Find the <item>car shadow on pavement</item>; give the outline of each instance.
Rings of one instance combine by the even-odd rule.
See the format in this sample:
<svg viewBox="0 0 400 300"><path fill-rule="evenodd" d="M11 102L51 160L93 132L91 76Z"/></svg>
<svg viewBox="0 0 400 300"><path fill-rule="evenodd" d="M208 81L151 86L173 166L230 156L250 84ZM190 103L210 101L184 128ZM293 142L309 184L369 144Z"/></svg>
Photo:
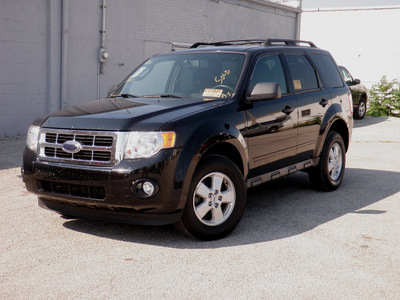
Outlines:
<svg viewBox="0 0 400 300"><path fill-rule="evenodd" d="M234 232L220 240L208 242L200 241L185 237L171 226L141 226L111 223L80 219L67 220L64 224L66 228L83 233L121 241L182 249L201 249L218 248L259 243L292 237L308 231L323 224L350 213L363 214L383 214L386 212L367 208L370 205L386 198L399 192L400 173L374 170L348 168L342 186L334 192L323 192L315 191L309 186L307 173L299 173L249 190L246 210L242 220Z"/></svg>
<svg viewBox="0 0 400 300"><path fill-rule="evenodd" d="M354 120L353 128L360 128L377 124L387 121L390 118L388 117L378 117L364 116L366 117L362 119L358 119Z"/></svg>

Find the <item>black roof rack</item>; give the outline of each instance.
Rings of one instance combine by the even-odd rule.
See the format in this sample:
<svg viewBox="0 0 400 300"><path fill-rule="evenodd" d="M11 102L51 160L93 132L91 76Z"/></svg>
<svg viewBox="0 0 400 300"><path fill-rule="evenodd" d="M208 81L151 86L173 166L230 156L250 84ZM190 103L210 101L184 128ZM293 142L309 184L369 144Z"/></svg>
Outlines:
<svg viewBox="0 0 400 300"><path fill-rule="evenodd" d="M247 39L243 40L232 40L216 42L207 43L205 42L198 42L190 46L190 48L197 48L201 46L222 46L237 45L260 44L263 46L277 46L277 44L291 46L300 46L300 44L308 44L310 47L317 48L315 44L309 41L298 40L280 39Z"/></svg>
<svg viewBox="0 0 400 300"><path fill-rule="evenodd" d="M190 48L196 48L200 46L222 46L237 45L256 44L262 44L266 45L266 40L260 39L247 39L245 40L231 40L216 42L207 43L205 42L198 42L192 45Z"/></svg>
<svg viewBox="0 0 400 300"><path fill-rule="evenodd" d="M277 39L269 39L266 41L266 45L269 46L273 46L277 44L284 44L290 46L300 46L300 44L307 44L311 47L313 48L317 48L315 44L314 43L310 41L298 40Z"/></svg>

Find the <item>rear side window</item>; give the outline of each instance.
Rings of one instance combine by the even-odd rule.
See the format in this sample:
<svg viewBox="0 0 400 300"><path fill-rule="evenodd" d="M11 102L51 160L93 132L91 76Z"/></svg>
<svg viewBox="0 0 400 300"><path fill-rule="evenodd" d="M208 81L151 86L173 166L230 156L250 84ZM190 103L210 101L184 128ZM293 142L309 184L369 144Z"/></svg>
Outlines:
<svg viewBox="0 0 400 300"><path fill-rule="evenodd" d="M304 55L288 55L286 56L290 72L291 72L293 83L294 88L296 92L310 90L314 89L318 89L318 82L316 74L314 68L308 60Z"/></svg>
<svg viewBox="0 0 400 300"><path fill-rule="evenodd" d="M326 86L335 88L338 87L342 87L344 86L342 81L341 76L335 64L330 56L323 54L312 54L311 56L313 61L317 66L319 71Z"/></svg>

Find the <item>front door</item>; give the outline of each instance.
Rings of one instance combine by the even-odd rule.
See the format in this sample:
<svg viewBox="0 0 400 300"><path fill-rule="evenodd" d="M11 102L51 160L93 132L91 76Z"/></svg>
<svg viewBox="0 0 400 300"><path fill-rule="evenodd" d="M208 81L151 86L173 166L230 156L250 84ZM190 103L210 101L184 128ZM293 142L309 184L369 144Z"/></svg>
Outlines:
<svg viewBox="0 0 400 300"><path fill-rule="evenodd" d="M297 139L297 107L296 96L288 94L287 84L280 57L276 55L261 56L256 62L249 87L250 89L260 82L276 82L280 85L282 97L277 99L255 102L252 108L246 111L247 127L243 134L247 140L248 150L249 151L250 177L256 176L262 174L275 170L277 166L283 167L292 164L296 153Z"/></svg>

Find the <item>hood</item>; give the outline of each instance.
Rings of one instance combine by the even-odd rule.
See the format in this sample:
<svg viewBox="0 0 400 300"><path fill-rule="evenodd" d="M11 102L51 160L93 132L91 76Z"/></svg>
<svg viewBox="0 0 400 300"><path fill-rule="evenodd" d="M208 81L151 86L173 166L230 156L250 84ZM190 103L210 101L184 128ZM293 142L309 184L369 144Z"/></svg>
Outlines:
<svg viewBox="0 0 400 300"><path fill-rule="evenodd" d="M166 122L210 108L221 103L221 100L211 101L195 101L191 99L176 99L168 98L142 99L106 98L71 107L47 116L41 124L42 127L53 128L90 130L109 130L116 131L139 130L149 130L158 131Z"/></svg>

